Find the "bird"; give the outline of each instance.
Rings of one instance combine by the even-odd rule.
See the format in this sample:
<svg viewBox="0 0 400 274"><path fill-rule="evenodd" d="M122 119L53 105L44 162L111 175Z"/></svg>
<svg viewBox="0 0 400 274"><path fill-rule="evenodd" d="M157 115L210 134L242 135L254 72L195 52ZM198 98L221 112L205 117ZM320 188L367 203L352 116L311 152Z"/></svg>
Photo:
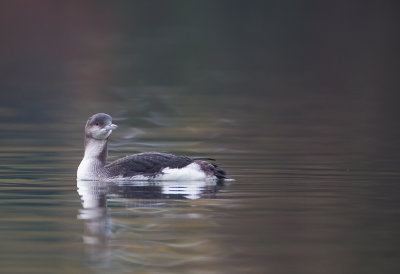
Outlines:
<svg viewBox="0 0 400 274"><path fill-rule="evenodd" d="M160 181L169 180L180 181L184 180L189 181L209 181L211 180L220 181L228 179L226 172L213 162L215 159L204 157L197 157L179 156L167 153L153 152L147 152L130 155L107 164L108 148L108 141L111 134L118 126L112 123L112 117L104 113L98 113L91 116L87 121L85 128L84 151L84 156L77 170L77 180L142 180L149 181L153 180Z"/></svg>

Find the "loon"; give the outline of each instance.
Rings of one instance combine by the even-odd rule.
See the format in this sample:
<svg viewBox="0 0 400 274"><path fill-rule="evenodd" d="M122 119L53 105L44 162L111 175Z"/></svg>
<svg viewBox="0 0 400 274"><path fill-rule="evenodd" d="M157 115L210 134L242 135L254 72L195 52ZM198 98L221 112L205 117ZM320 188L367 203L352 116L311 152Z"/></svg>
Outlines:
<svg viewBox="0 0 400 274"><path fill-rule="evenodd" d="M117 125L113 124L111 115L103 113L97 113L89 118L85 127L85 139L84 143L85 149L84 156L77 170L77 180L166 180L172 180L177 181L181 180L192 181L197 181L222 180L226 179L226 172L215 164L206 160L214 161L212 158L179 156L165 153L151 152L139 153L124 157L109 164L106 164L108 152L107 144L112 131L116 129Z"/></svg>

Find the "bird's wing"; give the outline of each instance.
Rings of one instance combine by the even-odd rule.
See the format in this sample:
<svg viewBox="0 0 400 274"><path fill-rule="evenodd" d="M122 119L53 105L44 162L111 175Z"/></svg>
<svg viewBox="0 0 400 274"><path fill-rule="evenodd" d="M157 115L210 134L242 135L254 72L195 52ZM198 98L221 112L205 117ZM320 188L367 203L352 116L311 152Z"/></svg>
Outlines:
<svg viewBox="0 0 400 274"><path fill-rule="evenodd" d="M171 154L151 152L146 153L141 153L128 156L115 161L106 166L106 167L110 174L110 176L115 176L130 177L138 175L154 176L160 173L163 169L167 167L172 168L181 168L186 166L195 161L191 158L183 156L176 156Z"/></svg>

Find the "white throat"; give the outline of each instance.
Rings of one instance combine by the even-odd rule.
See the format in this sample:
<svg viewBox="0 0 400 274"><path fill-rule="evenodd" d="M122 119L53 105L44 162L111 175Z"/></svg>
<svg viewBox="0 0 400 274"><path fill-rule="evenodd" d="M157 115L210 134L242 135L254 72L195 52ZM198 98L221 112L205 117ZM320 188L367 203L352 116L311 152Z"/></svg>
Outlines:
<svg viewBox="0 0 400 274"><path fill-rule="evenodd" d="M105 153L105 157L104 161L106 160L107 156L107 139L105 140L97 140L88 138L86 141L85 148L84 158L90 159L93 158L97 158L102 160L104 160L100 158L103 157L102 153Z"/></svg>
<svg viewBox="0 0 400 274"><path fill-rule="evenodd" d="M87 138L85 144L85 150L84 157L81 162L78 168L77 173L77 179L84 180L93 180L100 179L105 176L105 172L106 172L104 167L106 162L107 156L107 140L98 140Z"/></svg>

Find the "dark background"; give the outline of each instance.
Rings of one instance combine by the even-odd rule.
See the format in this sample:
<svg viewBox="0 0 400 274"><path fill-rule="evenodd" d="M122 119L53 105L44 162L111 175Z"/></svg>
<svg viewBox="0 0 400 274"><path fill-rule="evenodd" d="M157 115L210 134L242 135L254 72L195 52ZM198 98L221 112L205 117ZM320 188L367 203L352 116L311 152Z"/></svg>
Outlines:
<svg viewBox="0 0 400 274"><path fill-rule="evenodd" d="M321 108L320 114L336 120L357 121L376 118L381 124L381 130L391 136L398 116L397 99L397 68L399 59L398 18L395 5L388 2L309 1L305 3L289 1L118 1L111 3L106 1L2 1L0 9L0 80L2 119L33 120L51 119L55 112L84 111L88 104L109 100L121 91L133 97L140 88L149 86L172 87L186 87L186 92L224 93L224 100L229 100L228 93L246 93L266 101L279 96L283 104L294 101L299 97L322 97L317 108Z"/></svg>

